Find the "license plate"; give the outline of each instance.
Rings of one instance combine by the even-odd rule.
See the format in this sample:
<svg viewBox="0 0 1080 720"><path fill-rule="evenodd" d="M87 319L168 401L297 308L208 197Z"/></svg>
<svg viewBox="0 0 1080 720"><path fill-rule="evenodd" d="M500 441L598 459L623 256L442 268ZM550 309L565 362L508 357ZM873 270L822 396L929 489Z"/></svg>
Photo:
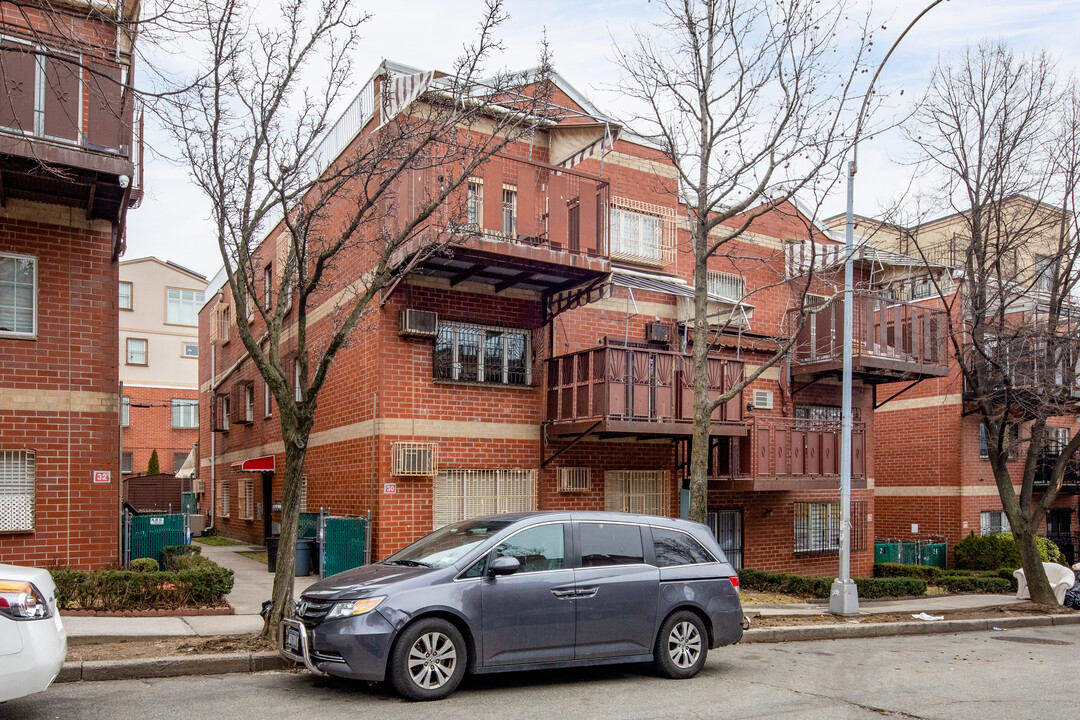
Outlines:
<svg viewBox="0 0 1080 720"><path fill-rule="evenodd" d="M286 641L289 651L298 652L300 647L300 638L298 629L294 628L287 628Z"/></svg>

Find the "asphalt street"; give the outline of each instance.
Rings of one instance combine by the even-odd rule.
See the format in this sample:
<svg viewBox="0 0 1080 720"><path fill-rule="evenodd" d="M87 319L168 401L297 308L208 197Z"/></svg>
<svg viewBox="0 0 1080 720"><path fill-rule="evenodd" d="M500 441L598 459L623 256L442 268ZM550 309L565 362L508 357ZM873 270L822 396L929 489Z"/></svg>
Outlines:
<svg viewBox="0 0 1080 720"><path fill-rule="evenodd" d="M317 678L307 673L271 673L53 685L47 692L0 706L2 720L153 720L170 718L219 718L261 720L295 718L330 720L371 716L384 720L438 716L440 720L490 718L511 720L530 718L768 718L801 719L897 718L1045 720L1075 714L1070 685L1080 670L1080 625L1063 628L1031 628L979 633L735 646L711 652L707 668L693 681L670 681L651 676L647 668L628 666L470 677L452 697L431 705L402 702L388 687Z"/></svg>

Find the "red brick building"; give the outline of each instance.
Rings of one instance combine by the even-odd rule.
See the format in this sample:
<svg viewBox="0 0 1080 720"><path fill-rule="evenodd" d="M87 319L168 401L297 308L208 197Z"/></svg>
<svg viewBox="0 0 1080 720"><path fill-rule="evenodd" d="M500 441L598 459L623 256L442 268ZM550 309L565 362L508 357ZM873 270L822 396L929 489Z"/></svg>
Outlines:
<svg viewBox="0 0 1080 720"><path fill-rule="evenodd" d="M133 7L115 2L71 2L43 6L0 2L0 62L6 90L0 113L0 484L0 562L48 566L101 567L118 561L119 460L118 451L118 372L116 356L118 258L123 249L125 213L140 197L132 98L124 85L132 69Z"/></svg>
<svg viewBox="0 0 1080 720"><path fill-rule="evenodd" d="M381 558L436 527L463 517L521 509L610 509L676 516L682 511L692 412L688 365L693 268L677 206L675 170L656 148L618 127L558 75L554 103L569 110L560 123L494 158L470 182L465 202L479 235L410 267L408 250L397 257L398 281L336 360L321 399L306 461L306 510L373 514L373 557ZM838 307L834 261L816 282L815 312L795 357L772 368L712 416L709 494L710 523L738 565L834 574L839 533L839 458ZM224 328L236 313L226 292L210 297L200 316L200 343L214 348L200 358L202 476L213 494L217 529L224 534L257 542L271 526L281 491L271 472L245 473L245 463L266 469L284 464L278 424L260 377ZM710 312L717 324L708 373L712 392L719 394L763 363L793 330L792 312L800 303L804 248L837 248L829 233L788 202L759 217L749 232L710 264ZM853 569L868 575L873 559L873 385L907 374L943 374L943 362L923 363L895 354L890 335L866 344L857 369ZM210 419L211 393L234 407L227 427ZM273 267L278 234L274 230L263 244L259 262ZM368 133L378 118L359 112ZM351 266L357 277L366 269L359 260ZM312 323L329 321L315 309ZM865 274L879 262L860 262Z"/></svg>

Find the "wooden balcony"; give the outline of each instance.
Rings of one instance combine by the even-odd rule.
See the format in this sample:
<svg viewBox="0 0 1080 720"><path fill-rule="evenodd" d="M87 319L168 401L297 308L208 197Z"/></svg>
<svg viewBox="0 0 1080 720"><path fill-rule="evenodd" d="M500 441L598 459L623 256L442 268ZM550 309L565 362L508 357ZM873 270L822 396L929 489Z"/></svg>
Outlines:
<svg viewBox="0 0 1080 720"><path fill-rule="evenodd" d="M737 491L783 491L817 489L838 489L840 480L840 460L842 431L840 422L805 419L751 417L747 421L748 435L742 438L713 438L710 449L709 488ZM859 489L866 488L866 436L864 423L855 422L852 434L852 488Z"/></svg>
<svg viewBox="0 0 1080 720"><path fill-rule="evenodd" d="M947 376L948 372L948 357L946 353L946 319L944 310L912 303L895 301L871 293L857 292L853 294L853 376L871 384ZM809 317L800 332L793 352L792 375L812 378L841 374L843 365L843 328L844 306L843 298L839 297Z"/></svg>
<svg viewBox="0 0 1080 720"><path fill-rule="evenodd" d="M687 437L692 432L693 394L691 382L692 361L688 355L658 349L607 346L552 358L547 361L547 433L549 437L578 437L586 433L601 437L635 436L644 437ZM710 434L717 436L743 435L747 432L743 419L744 398L741 392L713 412ZM743 379L743 363L711 356L708 360L709 395L715 398Z"/></svg>
<svg viewBox="0 0 1080 720"><path fill-rule="evenodd" d="M0 63L4 70L6 93L0 112L0 203L12 198L61 204L85 209L87 217L119 222L126 208L141 198L140 165L141 133L135 132L142 119L135 114L135 96L123 83L124 67L86 57L68 62L62 56L38 54L25 45L6 42L0 46Z"/></svg>

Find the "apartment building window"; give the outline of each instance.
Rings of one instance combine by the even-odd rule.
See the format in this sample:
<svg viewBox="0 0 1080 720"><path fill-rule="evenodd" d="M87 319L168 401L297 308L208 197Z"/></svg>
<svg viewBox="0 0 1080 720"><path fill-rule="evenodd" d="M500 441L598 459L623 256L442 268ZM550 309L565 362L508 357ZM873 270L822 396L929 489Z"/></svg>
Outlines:
<svg viewBox="0 0 1080 720"><path fill-rule="evenodd" d="M309 510L307 506L308 500L308 485L307 476L303 475L301 479L300 495L298 504L300 513L305 513Z"/></svg>
<svg viewBox="0 0 1080 720"><path fill-rule="evenodd" d="M133 452L123 452L121 455L121 474L133 474Z"/></svg>
<svg viewBox="0 0 1080 720"><path fill-rule="evenodd" d="M745 296L745 279L738 274L715 271L709 270L707 274L707 291L710 296L730 300L742 300Z"/></svg>
<svg viewBox="0 0 1080 720"><path fill-rule="evenodd" d="M1052 290L1056 278L1057 264L1051 256L1036 254L1034 262L1034 269L1036 277L1036 289L1041 292L1049 294Z"/></svg>
<svg viewBox="0 0 1080 720"><path fill-rule="evenodd" d="M220 510L219 515L226 518L230 516L231 508L231 494L230 481L224 479L219 485L220 490L219 503Z"/></svg>
<svg viewBox="0 0 1080 720"><path fill-rule="evenodd" d="M1010 460L1015 460L1018 456L1019 442L1020 438L1019 429L1019 425L1015 423L1008 423L1006 431L1007 457ZM979 426L980 446L980 458L989 459L987 428L981 422Z"/></svg>
<svg viewBox="0 0 1080 720"><path fill-rule="evenodd" d="M148 365L148 343L147 339L133 338L126 339L126 364L144 366Z"/></svg>
<svg viewBox="0 0 1080 720"><path fill-rule="evenodd" d="M611 253L613 257L659 264L663 262L663 218L658 214L653 214L612 204L610 212L611 225L610 230Z"/></svg>
<svg viewBox="0 0 1080 720"><path fill-rule="evenodd" d="M658 471L624 470L622 471L606 471L604 475L605 491L605 510L612 512L626 512L662 516L667 516L670 500L670 475L668 471Z"/></svg>
<svg viewBox="0 0 1080 720"><path fill-rule="evenodd" d="M199 310L204 302L204 294L200 291L186 290L171 288L167 290L167 302L166 323L171 324L197 326L198 322L197 318Z"/></svg>
<svg viewBox="0 0 1080 720"><path fill-rule="evenodd" d="M263 277L264 289L264 308L267 310L271 309L273 276L272 273L272 267L269 263L264 269Z"/></svg>
<svg viewBox="0 0 1080 720"><path fill-rule="evenodd" d="M241 515L239 519L246 520L254 520L254 481L250 479L239 481L238 488L238 504Z"/></svg>
<svg viewBox="0 0 1080 720"><path fill-rule="evenodd" d="M198 358L199 354L199 348L198 343L184 342L182 344L182 351L181 356L185 358Z"/></svg>
<svg viewBox="0 0 1080 720"><path fill-rule="evenodd" d="M797 405L794 410L794 418L802 419L842 422L842 408L839 406L817 405ZM852 417L854 421L861 421L861 409L853 406L852 411Z"/></svg>
<svg viewBox="0 0 1080 720"><path fill-rule="evenodd" d="M130 311L133 309L133 286L131 282L119 282L119 309Z"/></svg>
<svg viewBox="0 0 1080 720"><path fill-rule="evenodd" d="M244 408L245 418L248 423L253 422L255 413L255 408L254 404L255 400L254 385L250 383L244 387Z"/></svg>
<svg viewBox="0 0 1080 720"><path fill-rule="evenodd" d="M1011 527L1006 514L1003 510L980 511L980 535L983 536L1011 532Z"/></svg>
<svg viewBox="0 0 1080 720"><path fill-rule="evenodd" d="M0 532L32 532L35 528L36 456L34 451L20 450L18 451L0 451Z"/></svg>
<svg viewBox="0 0 1080 720"><path fill-rule="evenodd" d="M173 452L173 473L179 472L181 470L189 455L189 452Z"/></svg>
<svg viewBox="0 0 1080 720"><path fill-rule="evenodd" d="M121 398L120 413L120 419L121 427L126 428L130 426L130 396L124 396Z"/></svg>
<svg viewBox="0 0 1080 720"><path fill-rule="evenodd" d="M834 554L839 553L841 526L841 507L839 502L797 502L793 504L794 518L794 553L799 554ZM866 547L867 517L867 501L852 501L850 508L851 523L850 542L852 551L863 551Z"/></svg>
<svg viewBox="0 0 1080 720"><path fill-rule="evenodd" d="M230 309L228 305L224 304L220 304L214 311L213 327L214 333L214 339L219 341L221 345L228 344L230 337Z"/></svg>
<svg viewBox="0 0 1080 720"><path fill-rule="evenodd" d="M516 237L517 201L517 192L515 187L504 186L502 196L502 231L504 236L512 238Z"/></svg>
<svg viewBox="0 0 1080 720"><path fill-rule="evenodd" d="M737 569L743 568L743 509L738 509L711 511L707 513L707 522L729 562Z"/></svg>
<svg viewBox="0 0 1080 720"><path fill-rule="evenodd" d="M36 336L37 326L36 302L37 298L37 258L29 256L0 253L0 336L31 337Z"/></svg>
<svg viewBox="0 0 1080 720"><path fill-rule="evenodd" d="M482 180L476 179L470 179L468 182L467 195L467 220L468 224L478 229L482 227L483 219L483 185Z"/></svg>
<svg viewBox="0 0 1080 720"><path fill-rule="evenodd" d="M457 521L490 514L529 511L534 510L536 505L536 469L440 469L434 480L434 507L433 520L435 529Z"/></svg>
<svg viewBox="0 0 1080 720"><path fill-rule="evenodd" d="M1047 454L1056 458L1061 455L1069 441L1069 429L1061 427L1046 427L1047 437Z"/></svg>
<svg viewBox="0 0 1080 720"><path fill-rule="evenodd" d="M198 401L190 399L177 399L173 398L171 402L172 406L172 427L178 429L192 429L198 427Z"/></svg>
<svg viewBox="0 0 1080 720"><path fill-rule="evenodd" d="M264 382L264 417L267 418L271 417L273 405L273 396L269 384Z"/></svg>
<svg viewBox="0 0 1080 720"><path fill-rule="evenodd" d="M433 373L436 380L525 386L531 384L531 345L530 334L526 330L459 323L445 323L440 325L434 351Z"/></svg>
<svg viewBox="0 0 1080 720"><path fill-rule="evenodd" d="M299 359L294 362L294 399L297 403L302 401L301 370Z"/></svg>

